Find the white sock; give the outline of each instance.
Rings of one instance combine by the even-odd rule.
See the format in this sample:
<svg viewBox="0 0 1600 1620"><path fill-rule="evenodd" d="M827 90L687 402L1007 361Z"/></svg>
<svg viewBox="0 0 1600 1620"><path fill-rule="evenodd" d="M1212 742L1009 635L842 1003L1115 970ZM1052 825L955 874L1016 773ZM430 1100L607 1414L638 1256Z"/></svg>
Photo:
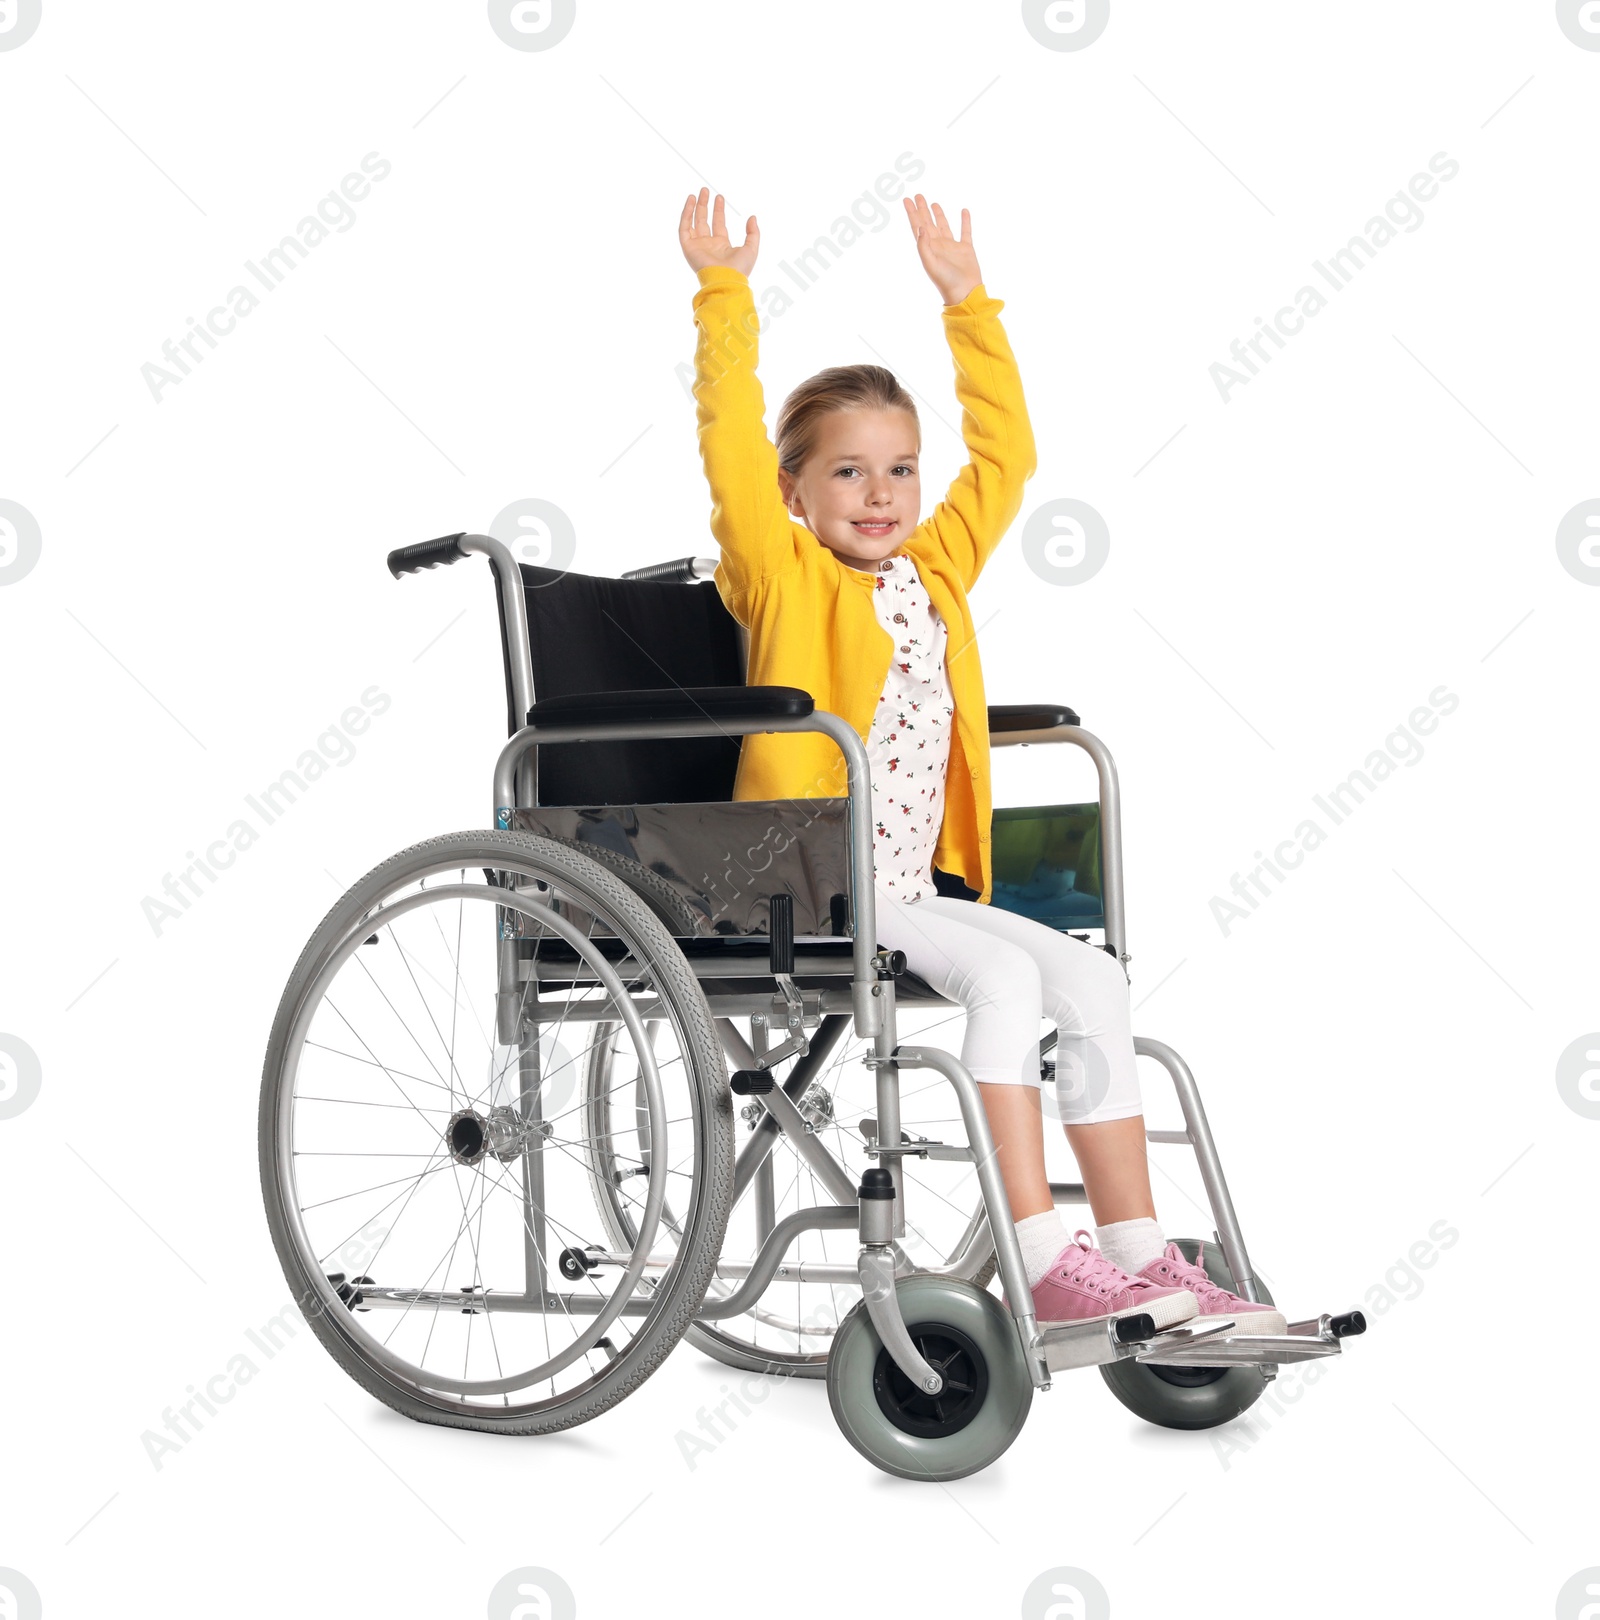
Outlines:
<svg viewBox="0 0 1600 1620"><path fill-rule="evenodd" d="M1096 1244L1106 1258L1125 1271L1135 1275L1145 1266L1165 1252L1166 1240L1157 1221L1150 1218L1137 1218L1095 1227Z"/></svg>
<svg viewBox="0 0 1600 1620"><path fill-rule="evenodd" d="M1030 1288L1037 1285L1070 1240L1057 1210L1053 1208L1015 1223Z"/></svg>

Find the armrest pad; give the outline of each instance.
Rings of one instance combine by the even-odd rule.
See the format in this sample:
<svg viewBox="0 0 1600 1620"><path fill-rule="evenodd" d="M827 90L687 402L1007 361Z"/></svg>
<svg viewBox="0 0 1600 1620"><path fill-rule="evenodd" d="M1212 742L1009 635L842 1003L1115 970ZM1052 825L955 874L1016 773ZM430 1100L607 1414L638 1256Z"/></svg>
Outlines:
<svg viewBox="0 0 1600 1620"><path fill-rule="evenodd" d="M528 710L528 723L586 724L612 722L667 720L671 721L774 720L805 718L815 712L813 696L800 689L782 686L760 687L720 686L694 689L672 688L575 694L542 700Z"/></svg>
<svg viewBox="0 0 1600 1620"><path fill-rule="evenodd" d="M1081 724L1079 717L1072 709L1060 705L1032 704L1028 705L989 705L988 710L988 723L991 734L1015 731L1042 730L1065 725L1076 726Z"/></svg>

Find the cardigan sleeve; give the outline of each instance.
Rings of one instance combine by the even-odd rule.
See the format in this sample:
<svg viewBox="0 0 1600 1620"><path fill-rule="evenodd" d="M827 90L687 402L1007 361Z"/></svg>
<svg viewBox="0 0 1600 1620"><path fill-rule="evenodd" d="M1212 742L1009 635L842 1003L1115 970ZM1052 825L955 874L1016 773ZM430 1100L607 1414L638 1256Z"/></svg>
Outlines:
<svg viewBox="0 0 1600 1620"><path fill-rule="evenodd" d="M797 565L799 555L794 525L783 503L777 477L777 454L764 425L764 395L757 375L758 317L748 280L742 272L727 266L708 266L698 271L700 286L692 302L697 335L693 392L696 399L699 448L712 499L711 528L722 552L715 582L736 619L748 625L746 606L750 593L777 574Z"/></svg>
<svg viewBox="0 0 1600 1620"><path fill-rule="evenodd" d="M962 407L962 433L970 458L927 523L934 546L953 563L966 589L970 589L1022 506L1024 484L1037 468L1037 454L1016 361L998 314L1004 305L980 284L960 303L943 307L942 318L955 369L956 395Z"/></svg>

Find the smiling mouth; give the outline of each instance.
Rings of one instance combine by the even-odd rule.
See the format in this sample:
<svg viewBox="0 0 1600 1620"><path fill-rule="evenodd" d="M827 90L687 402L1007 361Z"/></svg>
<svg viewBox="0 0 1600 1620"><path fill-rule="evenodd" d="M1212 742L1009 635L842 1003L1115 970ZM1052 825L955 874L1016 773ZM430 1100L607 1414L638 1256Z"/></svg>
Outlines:
<svg viewBox="0 0 1600 1620"><path fill-rule="evenodd" d="M869 537L881 537L889 533L897 525L897 520L883 520L874 522L855 521L851 524L859 532Z"/></svg>

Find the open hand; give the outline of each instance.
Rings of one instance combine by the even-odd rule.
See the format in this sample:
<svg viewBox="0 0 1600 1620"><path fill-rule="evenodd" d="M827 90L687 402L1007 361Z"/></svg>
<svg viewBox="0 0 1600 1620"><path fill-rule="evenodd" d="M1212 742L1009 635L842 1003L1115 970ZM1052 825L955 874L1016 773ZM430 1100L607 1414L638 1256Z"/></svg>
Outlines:
<svg viewBox="0 0 1600 1620"><path fill-rule="evenodd" d="M688 263L696 270L712 265L728 265L748 276L754 267L759 247L759 231L755 215L750 216L746 223L744 241L736 247L730 240L724 221L724 197L716 194L714 208L710 204L709 188L702 188L697 197L692 193L687 199L680 219L679 233L680 243Z"/></svg>
<svg viewBox="0 0 1600 1620"><path fill-rule="evenodd" d="M959 240L953 233L940 206L936 203L930 206L921 193L904 200L923 267L948 304L960 303L983 280L971 238L969 209L961 210L961 233Z"/></svg>

